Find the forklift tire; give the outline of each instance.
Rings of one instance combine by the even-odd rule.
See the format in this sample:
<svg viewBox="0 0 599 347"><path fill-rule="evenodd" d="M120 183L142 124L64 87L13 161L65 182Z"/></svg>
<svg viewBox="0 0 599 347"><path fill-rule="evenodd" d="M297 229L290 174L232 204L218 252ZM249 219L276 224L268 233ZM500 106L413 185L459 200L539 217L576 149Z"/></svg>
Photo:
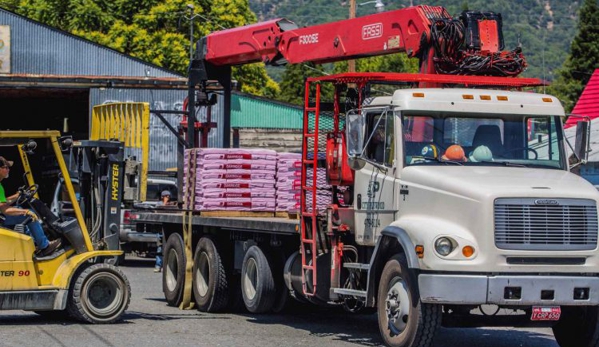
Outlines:
<svg viewBox="0 0 599 347"><path fill-rule="evenodd" d="M162 286L165 298L168 305L177 307L181 304L182 298L185 275L186 253L185 255L183 239L180 234L173 233L168 239L164 247Z"/></svg>
<svg viewBox="0 0 599 347"><path fill-rule="evenodd" d="M241 280L242 294L247 309L252 313L263 313L271 310L274 305L276 297L276 288L271 265L267 257L257 245L253 245L247 251L244 257L242 268Z"/></svg>
<svg viewBox="0 0 599 347"><path fill-rule="evenodd" d="M222 259L214 242L210 237L202 237L198 243L194 254L193 271L193 292L198 309L203 312L216 312L224 310L227 306L229 297L228 284L225 268Z"/></svg>
<svg viewBox="0 0 599 347"><path fill-rule="evenodd" d="M128 280L121 270L114 266L104 263L98 263L85 268L76 276L71 286L67 307L68 312L70 316L78 320L94 324L106 324L113 323L119 320L129 305L131 292L130 285Z"/></svg>

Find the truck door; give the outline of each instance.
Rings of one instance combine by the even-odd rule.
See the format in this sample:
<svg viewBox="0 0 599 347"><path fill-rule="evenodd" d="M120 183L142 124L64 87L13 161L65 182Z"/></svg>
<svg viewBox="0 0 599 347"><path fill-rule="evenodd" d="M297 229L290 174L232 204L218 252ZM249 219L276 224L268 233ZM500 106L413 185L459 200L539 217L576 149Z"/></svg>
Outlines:
<svg viewBox="0 0 599 347"><path fill-rule="evenodd" d="M364 113L364 145L362 155L366 162L363 168L356 171L355 180L355 197L354 201L356 236L356 241L363 245L375 245L381 230L395 220L397 209L395 196L397 188L394 166L395 160L395 152L393 148L395 144L394 121L393 113L386 108L368 109Z"/></svg>

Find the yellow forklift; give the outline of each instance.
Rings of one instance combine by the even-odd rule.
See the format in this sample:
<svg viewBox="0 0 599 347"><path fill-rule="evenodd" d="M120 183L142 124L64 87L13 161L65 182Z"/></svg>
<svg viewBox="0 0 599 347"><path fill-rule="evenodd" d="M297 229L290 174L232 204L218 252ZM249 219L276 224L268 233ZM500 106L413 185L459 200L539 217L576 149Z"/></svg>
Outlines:
<svg viewBox="0 0 599 347"><path fill-rule="evenodd" d="M131 292L129 281L120 269L110 264L110 260L122 255L121 250L95 250L78 201L62 152L73 144L71 139L61 137L58 131L0 131L0 148L13 147L17 148L27 185L19 189L21 193L17 202L21 207L34 210L39 217L47 234L52 238L60 238L62 242L61 250L48 256L41 257L35 253L34 239L20 231L29 221L24 222L13 230L0 225L0 310L18 310L33 311L42 315L55 316L69 316L78 320L91 323L112 323L119 320L129 305ZM38 188L28 160L28 153L35 147L37 142L49 144L49 153L55 158L60 176L64 179L65 188L72 205L74 217L55 216L50 210L38 197Z"/></svg>

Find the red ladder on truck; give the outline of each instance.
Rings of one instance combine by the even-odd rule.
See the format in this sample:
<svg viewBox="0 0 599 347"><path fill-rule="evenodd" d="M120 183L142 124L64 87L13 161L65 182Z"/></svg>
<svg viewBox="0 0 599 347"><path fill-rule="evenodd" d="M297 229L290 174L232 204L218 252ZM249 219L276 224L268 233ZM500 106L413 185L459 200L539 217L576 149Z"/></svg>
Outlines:
<svg viewBox="0 0 599 347"><path fill-rule="evenodd" d="M316 264L318 256L316 234L318 230L317 219L318 212L316 203L317 191L317 173L319 146L319 132L318 128L320 112L320 83L316 83L316 98L314 107L310 107L309 92L310 84L306 80L305 89L305 102L303 124L302 161L301 192L301 248L300 248L302 260L302 285L305 296L315 296L317 285L317 277ZM310 126L310 113L314 114L312 132ZM310 181L308 178L308 167L312 168ZM311 286L308 286L309 273L311 273ZM311 208L308 208L307 199L311 199ZM312 141L313 151L309 151L310 147Z"/></svg>

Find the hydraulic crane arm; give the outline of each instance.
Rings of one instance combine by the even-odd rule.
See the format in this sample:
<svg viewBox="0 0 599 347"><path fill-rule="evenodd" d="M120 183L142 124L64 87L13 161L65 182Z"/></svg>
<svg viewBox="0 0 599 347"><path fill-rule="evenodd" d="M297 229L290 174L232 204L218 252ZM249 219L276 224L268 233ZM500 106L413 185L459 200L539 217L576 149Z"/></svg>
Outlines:
<svg viewBox="0 0 599 347"><path fill-rule="evenodd" d="M200 57L217 66L247 64L261 61L269 65L294 64L307 62L322 63L334 62L362 57L405 52L411 57L420 55L422 41L429 41L432 24L438 20L450 20L451 17L443 7L417 6L408 8L303 28L299 28L294 23L284 19L277 19L244 27L216 32L205 37Z"/></svg>
<svg viewBox="0 0 599 347"><path fill-rule="evenodd" d="M420 72L468 75L515 76L523 71L526 64L519 47L512 51L503 51L502 21L501 15L490 12L467 11L454 20L443 7L422 5L303 28L286 19L278 19L213 33L198 41L196 60L216 68L260 62L270 65L294 64L307 62L326 63L365 57L405 52L408 56L420 58Z"/></svg>

